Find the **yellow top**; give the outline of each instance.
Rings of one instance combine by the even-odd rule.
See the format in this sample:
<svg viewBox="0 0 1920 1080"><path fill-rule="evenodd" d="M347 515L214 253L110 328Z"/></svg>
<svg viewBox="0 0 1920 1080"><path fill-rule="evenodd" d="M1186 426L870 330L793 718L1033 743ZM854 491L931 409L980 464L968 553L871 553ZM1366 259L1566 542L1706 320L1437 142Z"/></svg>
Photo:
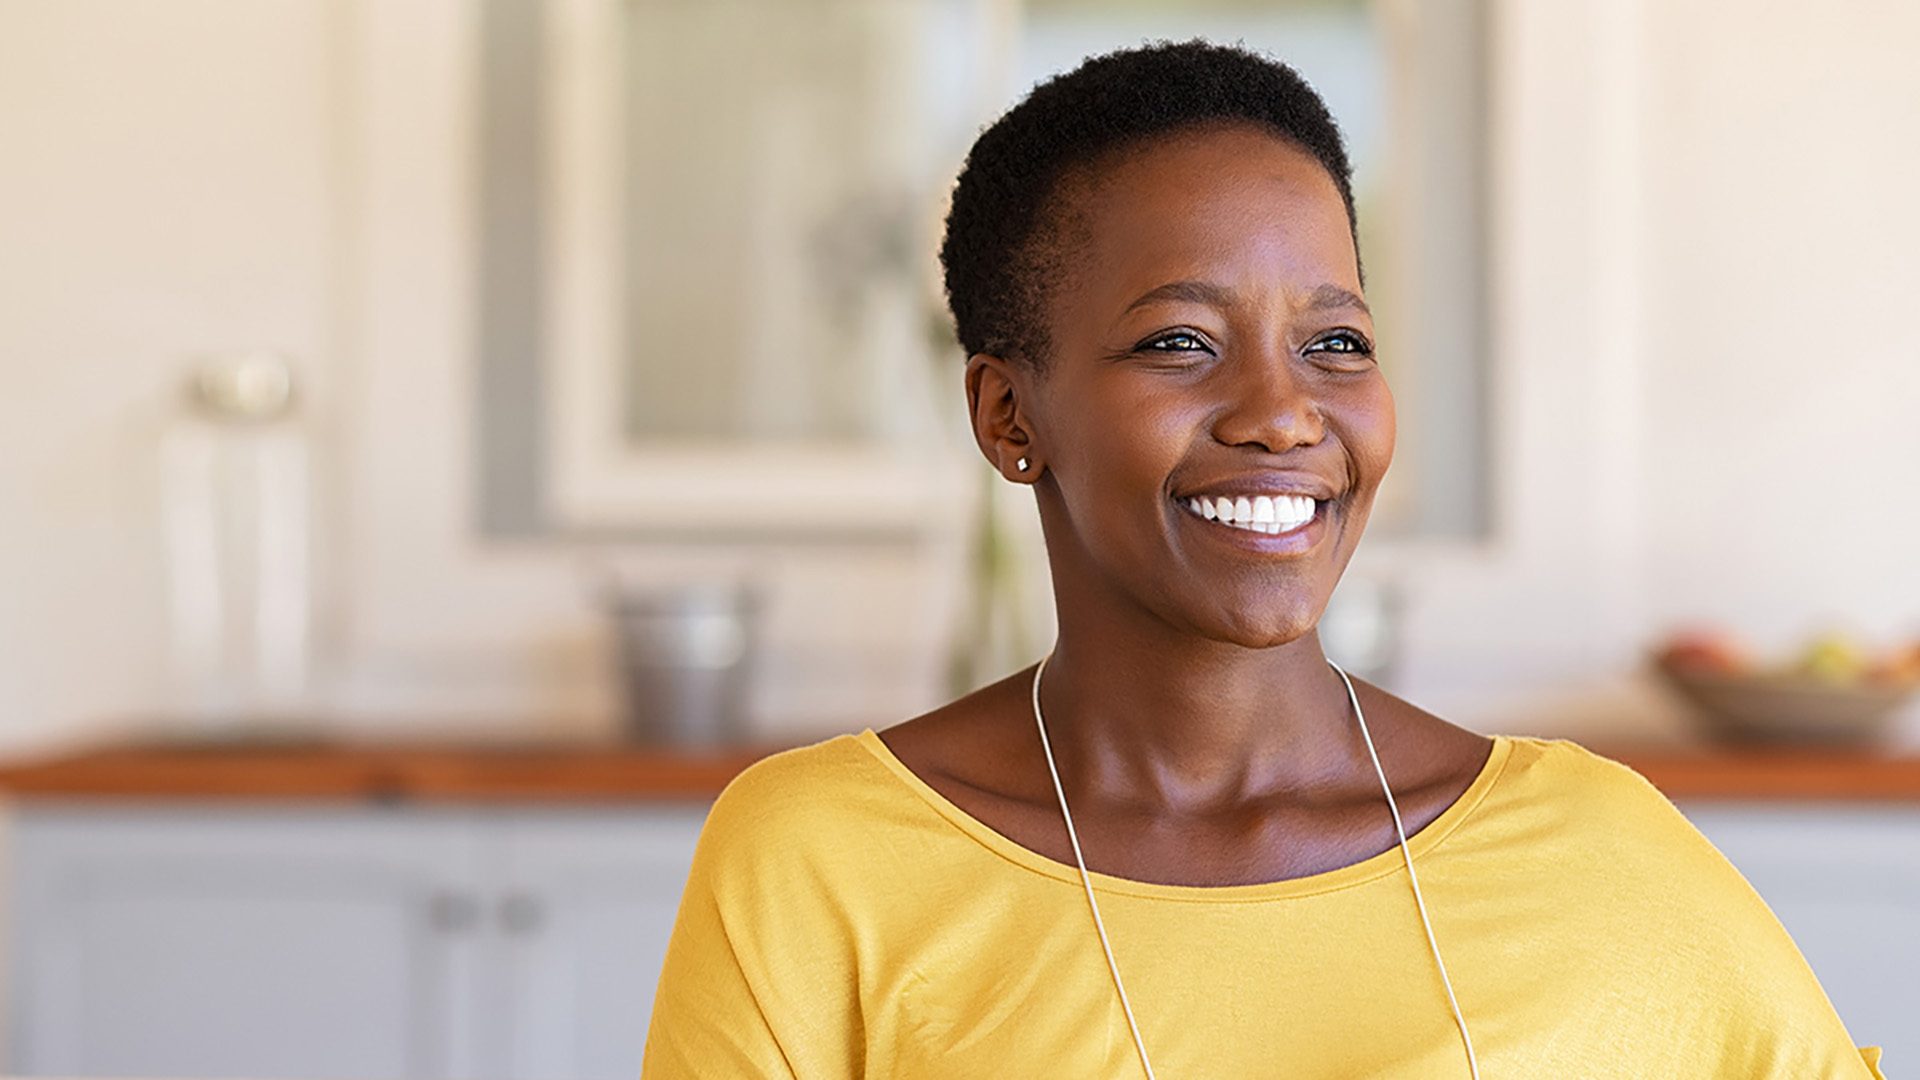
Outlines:
<svg viewBox="0 0 1920 1080"><path fill-rule="evenodd" d="M703 828L667 952L647 1035L642 1080L731 1077L970 1077L1127 1078L1144 1076L1075 867L1028 851L972 817L911 772L870 728L769 756L746 769L720 793ZM1566 740L1498 735L1485 767L1457 802L1409 839L1422 891L1485 1080L1540 1078L1738 1080L1880 1077L1878 1047L1857 1048L1792 939L1735 868L1639 773ZM1470 1074L1397 846L1352 865L1298 879L1233 886L1168 885L1091 874L1115 958L1159 1078L1466 1077Z"/></svg>

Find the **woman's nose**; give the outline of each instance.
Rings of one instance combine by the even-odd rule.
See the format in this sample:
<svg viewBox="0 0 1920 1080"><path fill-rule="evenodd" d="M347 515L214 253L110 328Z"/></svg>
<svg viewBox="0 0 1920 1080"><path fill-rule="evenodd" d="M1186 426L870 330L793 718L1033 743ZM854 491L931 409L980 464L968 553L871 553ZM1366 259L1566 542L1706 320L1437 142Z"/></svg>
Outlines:
<svg viewBox="0 0 1920 1080"><path fill-rule="evenodd" d="M1317 443L1324 435L1324 419L1312 387L1292 366L1290 355L1281 348L1256 357L1245 357L1222 388L1226 401L1215 423L1215 438L1228 445L1256 444L1273 453L1281 453L1296 445Z"/></svg>

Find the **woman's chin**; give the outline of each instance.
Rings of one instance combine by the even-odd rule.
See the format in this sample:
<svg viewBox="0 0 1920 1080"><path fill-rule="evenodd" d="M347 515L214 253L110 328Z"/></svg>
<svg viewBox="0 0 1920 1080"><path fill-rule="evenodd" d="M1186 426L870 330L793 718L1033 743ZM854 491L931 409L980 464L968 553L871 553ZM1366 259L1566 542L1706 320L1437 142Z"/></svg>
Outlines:
<svg viewBox="0 0 1920 1080"><path fill-rule="evenodd" d="M1273 606L1249 609L1201 621L1197 624L1204 635L1215 640L1235 644L1248 649L1270 649L1290 644L1314 632L1325 606L1302 603L1288 603Z"/></svg>

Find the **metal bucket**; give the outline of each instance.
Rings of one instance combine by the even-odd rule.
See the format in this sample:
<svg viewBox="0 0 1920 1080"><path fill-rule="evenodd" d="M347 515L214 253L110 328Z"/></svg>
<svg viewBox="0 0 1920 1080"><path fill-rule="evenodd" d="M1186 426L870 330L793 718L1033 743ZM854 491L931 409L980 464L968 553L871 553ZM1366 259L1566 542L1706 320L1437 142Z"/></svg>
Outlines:
<svg viewBox="0 0 1920 1080"><path fill-rule="evenodd" d="M631 742L678 748L711 748L740 743L748 737L747 702L757 655L756 618L761 605L758 588L744 582L703 582L615 593L606 601L615 624L623 691L622 734Z"/></svg>

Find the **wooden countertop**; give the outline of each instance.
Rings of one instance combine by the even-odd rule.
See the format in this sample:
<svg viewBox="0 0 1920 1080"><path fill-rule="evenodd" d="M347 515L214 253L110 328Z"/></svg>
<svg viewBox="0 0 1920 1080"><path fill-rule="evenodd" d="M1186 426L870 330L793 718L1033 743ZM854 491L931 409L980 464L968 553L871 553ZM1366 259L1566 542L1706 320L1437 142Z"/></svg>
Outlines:
<svg viewBox="0 0 1920 1080"><path fill-rule="evenodd" d="M1674 800L1744 800L1850 802L1920 802L1920 753L1887 749L1714 747L1674 748L1611 747L1595 744L1593 750L1632 766Z"/></svg>
<svg viewBox="0 0 1920 1080"><path fill-rule="evenodd" d="M317 743L302 745L165 745L105 747L27 761L0 763L0 793L12 798L93 797L285 800L340 802L637 802L710 800L738 771L781 746L744 747L708 752L683 752L620 746L561 744L502 745Z"/></svg>
<svg viewBox="0 0 1920 1080"><path fill-rule="evenodd" d="M782 746L749 746L709 752L680 752L619 745L514 744L496 745L331 743L251 745L167 744L109 746L0 764L0 795L17 799L61 798L224 799L394 803L635 803L709 800L743 767ZM1640 748L1594 744L1594 750L1633 766L1674 800L1744 799L1837 802L1884 801L1920 803L1920 753L1846 749Z"/></svg>

